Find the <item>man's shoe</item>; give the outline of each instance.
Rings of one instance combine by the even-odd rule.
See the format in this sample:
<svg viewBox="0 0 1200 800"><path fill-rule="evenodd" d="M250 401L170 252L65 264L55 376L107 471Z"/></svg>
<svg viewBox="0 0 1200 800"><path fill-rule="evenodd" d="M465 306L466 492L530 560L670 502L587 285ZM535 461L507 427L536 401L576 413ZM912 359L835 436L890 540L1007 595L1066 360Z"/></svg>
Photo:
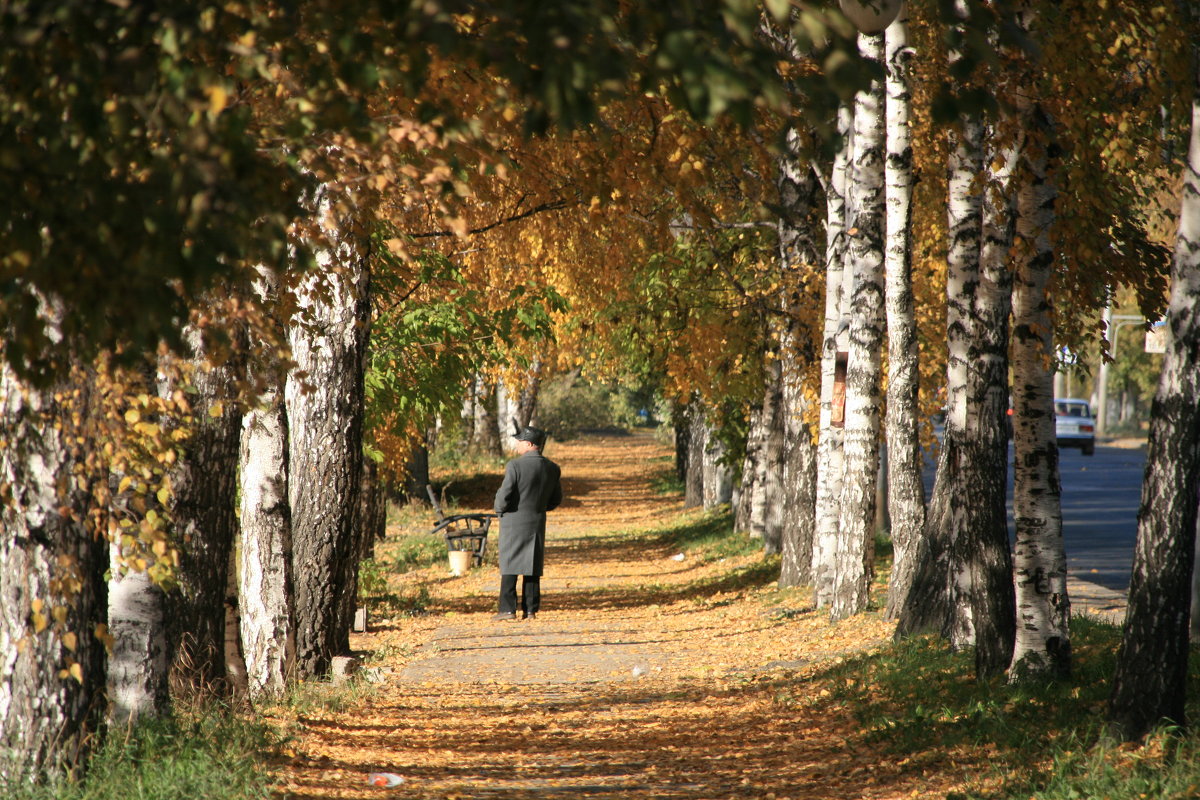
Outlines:
<svg viewBox="0 0 1200 800"><path fill-rule="evenodd" d="M516 621L516 616L514 612L500 612L495 615L491 620L497 622L506 621Z"/></svg>

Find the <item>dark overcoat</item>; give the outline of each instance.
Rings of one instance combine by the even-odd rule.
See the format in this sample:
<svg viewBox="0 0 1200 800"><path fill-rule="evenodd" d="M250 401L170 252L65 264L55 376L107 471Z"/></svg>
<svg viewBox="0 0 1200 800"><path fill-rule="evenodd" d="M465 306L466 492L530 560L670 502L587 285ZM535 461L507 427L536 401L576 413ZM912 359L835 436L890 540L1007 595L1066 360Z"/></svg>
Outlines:
<svg viewBox="0 0 1200 800"><path fill-rule="evenodd" d="M542 576L544 556L546 512L557 507L562 501L559 467L534 449L507 462L503 482L495 498L494 510L500 518L500 534L499 557L501 574Z"/></svg>

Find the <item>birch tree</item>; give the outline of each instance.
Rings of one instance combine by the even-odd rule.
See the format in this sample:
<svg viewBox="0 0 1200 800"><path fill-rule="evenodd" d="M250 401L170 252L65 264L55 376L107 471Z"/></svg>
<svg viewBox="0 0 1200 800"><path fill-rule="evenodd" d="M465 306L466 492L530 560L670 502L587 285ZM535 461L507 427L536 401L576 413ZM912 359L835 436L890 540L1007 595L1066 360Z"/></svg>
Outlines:
<svg viewBox="0 0 1200 800"><path fill-rule="evenodd" d="M843 440L841 423L834 418L842 409L835 409L836 379L840 332L849 325L846 317L849 300L846 284L851 275L844 268L846 245L846 187L848 163L852 149L853 111L848 105L839 109L837 127L841 142L824 183L826 200L825 313L822 340L820 422L817 458L817 482L815 496L815 530L812 571L816 607L828 607L832 600L843 477Z"/></svg>
<svg viewBox="0 0 1200 800"><path fill-rule="evenodd" d="M0 785L13 786L78 769L99 729L105 679L103 642L94 634L105 621L104 581L100 578L107 565L105 543L85 527L90 503L82 425L89 415L90 396L84 371L62 369L60 380L41 389L22 381L0 356L0 494L0 688ZM43 301L43 318L49 340L63 344L57 327L62 311Z"/></svg>
<svg viewBox="0 0 1200 800"><path fill-rule="evenodd" d="M917 429L919 380L917 338L912 282L911 231L913 177L912 170L913 156L909 126L911 97L908 85L908 64L913 54L908 42L907 9L885 31L886 107L887 155L885 165L886 239L885 256L888 359L887 410L887 471L890 530L893 547L893 561L885 616L895 619L912 580L913 552L924 525L925 497L922 476L923 457Z"/></svg>
<svg viewBox="0 0 1200 800"><path fill-rule="evenodd" d="M1188 615L1200 485L1200 49L1193 40L1191 132L1184 173L1182 206L1171 274L1172 288L1167 315L1168 345L1153 405L1127 611L1109 705L1109 717L1124 738L1138 739L1161 720L1184 725L1189 642ZM1192 22L1198 15L1192 8Z"/></svg>
<svg viewBox="0 0 1200 800"><path fill-rule="evenodd" d="M289 503L292 516L292 571L295 588L297 677L311 677L327 673L333 656L347 651L356 571L355 554L362 464L363 369L369 326L367 247L352 201L323 185L314 202L315 231L309 241L314 250L318 268L304 275L296 291L299 314L291 323L288 334L295 367L285 383L284 397L288 425Z"/></svg>
<svg viewBox="0 0 1200 800"><path fill-rule="evenodd" d="M885 131L882 82L874 82L870 88L855 95L853 153L847 185L850 206L846 264L853 273L853 290L849 299L850 321L846 384L846 424L844 434L844 477L840 513L840 527L830 609L832 619L842 619L866 609L873 569L877 477L879 466L881 352L884 332L883 216ZM881 62L883 53L883 35L859 34L859 48L864 59Z"/></svg>
<svg viewBox="0 0 1200 800"><path fill-rule="evenodd" d="M778 159L776 180L782 214L777 222L781 274L783 287L781 301L784 322L781 329L779 346L780 412L783 439L781 515L782 519L780 586L806 585L811 579L813 545L815 534L815 489L817 470L816 447L807 422L808 404L804 390L804 375L809 364L817 357L807 328L801 321L800 299L810 289L810 279L820 274L821 252L819 245L817 210L820 184L810 163L801 157L800 132L793 128L786 133L787 148Z"/></svg>
<svg viewBox="0 0 1200 800"><path fill-rule="evenodd" d="M267 351L268 341L259 341L250 351L257 354L262 390L244 415L241 435L239 467L240 503L239 507L240 537L238 578L239 586L240 633L250 699L254 702L281 695L294 671L295 649L294 592L291 558L292 545L289 494L288 433L282 378ZM278 300L278 278L274 271L260 267L256 288L261 306L272 310Z"/></svg>
<svg viewBox="0 0 1200 800"><path fill-rule="evenodd" d="M1055 218L1056 187L1048 171L1056 154L1054 124L1040 102L1028 91L1018 93L1017 107L1024 141L1018 166L1016 241L1013 251L1012 339L1011 343L1014 468L1013 514L1015 527L1014 580L1017 623L1009 675L1014 681L1067 676L1071 669L1070 606L1067 590L1067 565L1062 532L1061 491L1053 400L1053 327L1046 287L1056 260L1049 233ZM1027 29L1032 21L1027 10L1024 25Z"/></svg>
<svg viewBox="0 0 1200 800"><path fill-rule="evenodd" d="M189 431L184 454L171 469L171 496L168 504L179 561L174 578L178 588L165 594L168 640L172 646L171 663L179 678L197 689L224 691L226 605L230 560L236 532L236 485L242 417L237 387L241 371L237 363L216 354L199 326L192 324L183 333L191 354L180 372L168 365L159 390L164 398L184 388L191 400L191 416L181 421Z"/></svg>

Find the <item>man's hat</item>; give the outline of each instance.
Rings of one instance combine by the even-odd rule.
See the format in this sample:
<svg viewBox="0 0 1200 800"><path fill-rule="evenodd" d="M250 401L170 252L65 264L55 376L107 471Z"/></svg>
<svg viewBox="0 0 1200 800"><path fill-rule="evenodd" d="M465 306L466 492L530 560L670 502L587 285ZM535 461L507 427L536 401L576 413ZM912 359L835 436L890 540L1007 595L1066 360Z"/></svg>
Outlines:
<svg viewBox="0 0 1200 800"><path fill-rule="evenodd" d="M547 436L546 432L538 428L531 426L527 426L514 436L516 440L529 442L540 449L544 447Z"/></svg>

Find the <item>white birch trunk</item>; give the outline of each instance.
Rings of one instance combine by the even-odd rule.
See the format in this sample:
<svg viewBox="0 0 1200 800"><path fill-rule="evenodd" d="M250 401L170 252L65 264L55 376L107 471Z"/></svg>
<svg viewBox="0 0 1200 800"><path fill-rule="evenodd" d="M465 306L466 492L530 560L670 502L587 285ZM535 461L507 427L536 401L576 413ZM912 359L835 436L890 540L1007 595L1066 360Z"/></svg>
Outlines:
<svg viewBox="0 0 1200 800"><path fill-rule="evenodd" d="M816 446L805 418L808 410L803 384L804 368L818 357L805 320L801 319L800 298L817 290L812 284L823 274L817 209L818 181L811 164L802 159L798 132L794 128L787 133L787 148L777 161L777 183L781 213L778 224L781 303L785 321L779 332L779 398L782 433L781 561L779 585L784 587L808 584L811 580L815 523Z"/></svg>
<svg viewBox="0 0 1200 800"><path fill-rule="evenodd" d="M1067 590L1067 564L1062 532L1061 491L1053 402L1053 326L1045 288L1055 262L1048 232L1054 220L1055 188L1047 176L1048 158L1045 142L1052 141L1051 124L1039 107L1022 114L1027 131L1036 135L1025 147L1018 196L1017 239L1014 267L1012 353L1013 397L1014 485L1013 507L1015 526L1014 574L1017 614L1016 636L1009 674L1012 681L1068 676L1071 664L1069 624L1070 606Z"/></svg>
<svg viewBox="0 0 1200 800"><path fill-rule="evenodd" d="M1109 708L1110 718L1128 739L1139 738L1162 719L1184 724L1189 652L1188 629L1189 586L1193 565L1200 480L1200 49L1194 43L1191 130L1177 240L1171 274L1172 286L1167 316L1168 344L1153 405L1128 606Z"/></svg>
<svg viewBox="0 0 1200 800"><path fill-rule="evenodd" d="M108 631L113 643L107 666L108 719L111 725L125 727L144 717L159 717L169 709L168 682L169 651L164 616L164 595L145 571L125 571L121 557L120 541L110 543L110 571L112 576L108 583Z"/></svg>
<svg viewBox="0 0 1200 800"><path fill-rule="evenodd" d="M851 225L848 238L847 268L854 271L854 290L850 298L850 330L846 390L846 423L844 433L844 481L841 501L840 528L830 610L832 620L844 619L866 609L873 570L876 487L879 463L881 353L884 331L884 271L883 266L885 129L882 84L873 84L871 90L858 93L855 104L853 160L848 183ZM883 51L883 35L859 35L859 52L865 59L881 61Z"/></svg>
<svg viewBox="0 0 1200 800"><path fill-rule="evenodd" d="M241 544L239 551L239 598L241 637L251 701L257 702L281 696L294 671L295 651L294 604L291 555L292 547L289 503L287 419L281 393L269 390L260 399L258 407L249 411L243 421L240 468L241 496L240 502Z"/></svg>
<svg viewBox="0 0 1200 800"><path fill-rule="evenodd" d="M983 126L976 117L964 117L953 139L947 184L949 243L947 258L947 366L945 426L935 482L926 517L924 532L915 550L913 582L901 608L897 636L932 631L944 636L955 648L974 644L974 627L970 602L970 577L955 559L962 546L958 540L966 523L965 493L961 478L970 454L967 450L969 376L974 340L974 305L979 279L982 197L976 184L983 167L982 150Z"/></svg>
<svg viewBox="0 0 1200 800"><path fill-rule="evenodd" d="M284 385L288 429L289 493L293 542L292 571L295 588L296 655L297 677L304 678L327 674L333 657L347 651L357 576L353 556L357 549L361 482L364 356L369 330L369 279L366 261L367 245L355 220L335 216L335 202L323 189L315 212L326 241L313 243L318 267L304 276L296 294L300 317L293 322L288 334L296 369Z"/></svg>
<svg viewBox="0 0 1200 800"><path fill-rule="evenodd" d="M912 150L910 132L910 95L908 87L908 63L912 56L907 34L907 9L886 31L885 57L886 77L887 157L885 167L886 237L885 258L888 349L887 420L887 491L893 559L885 617L895 619L911 584L914 567L914 549L922 533L925 516L925 500L922 473L923 459L918 432L918 397L919 381L917 335L912 284L911 252Z"/></svg>
<svg viewBox="0 0 1200 800"><path fill-rule="evenodd" d="M784 479L785 435L782 402L782 370L780 362L776 358L767 365L767 382L762 413L765 437L761 457L760 478L756 498L761 507L760 525L765 553L772 554L781 552L784 517Z"/></svg>
<svg viewBox="0 0 1200 800"><path fill-rule="evenodd" d="M76 438L85 434L90 392L78 370L65 382L41 390L20 380L0 354L0 516L0 690L0 786L11 786L73 771L84 763L99 727L105 677L104 647L93 633L105 617L103 570L107 562L104 541L85 528L90 503L85 468L86 453ZM59 340L54 329L50 339Z"/></svg>
<svg viewBox="0 0 1200 800"><path fill-rule="evenodd" d="M844 267L846 220L846 173L852 146L853 111L848 106L839 110L838 129L843 139L841 147L835 157L826 186L826 289L821 366L821 399L815 504L815 535L813 544L812 577L816 608L828 607L832 601L843 476L843 442L842 429L832 424L835 366L840 330L848 312L849 298L845 290L847 272Z"/></svg>
<svg viewBox="0 0 1200 800"><path fill-rule="evenodd" d="M756 532L754 523L757 503L757 510L761 514L761 497L757 487L762 484L759 476L765 434L762 421L762 407L754 407L751 412L747 436L746 451L742 468L742 478L737 497L734 525L735 532L745 533L752 538L761 538L761 529Z"/></svg>

